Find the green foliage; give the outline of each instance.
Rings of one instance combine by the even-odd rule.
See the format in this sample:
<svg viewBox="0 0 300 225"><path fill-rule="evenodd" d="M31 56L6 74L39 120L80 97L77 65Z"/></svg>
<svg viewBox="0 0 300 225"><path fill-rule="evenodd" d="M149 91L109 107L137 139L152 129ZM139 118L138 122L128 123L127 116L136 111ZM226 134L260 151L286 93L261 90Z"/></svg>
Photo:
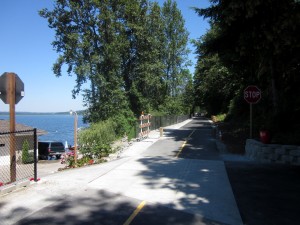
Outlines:
<svg viewBox="0 0 300 225"><path fill-rule="evenodd" d="M111 149L110 144L117 138L116 129L116 122L111 119L107 120L96 123L92 123L90 127L86 129L81 131L78 138L80 147L80 152L85 156L93 158L100 158L106 156L110 153Z"/></svg>
<svg viewBox="0 0 300 225"><path fill-rule="evenodd" d="M112 149L111 148L111 144L116 140L122 137L126 136L130 139L135 137L136 121L135 117L131 111L118 112L109 119L104 121L101 121L96 123L92 123L90 127L84 130L79 133L79 143L81 147L80 151L84 156L94 158L101 158L107 156L111 153Z"/></svg>
<svg viewBox="0 0 300 225"><path fill-rule="evenodd" d="M283 1L263 0L254 1L250 0L241 1L235 0L227 1L211 1L212 5L205 9L196 9L199 15L209 19L211 24L211 30L196 43L199 57L195 77L196 105L204 106L209 111L215 114L229 111L230 118L245 117L249 112L249 106L243 99L243 90L249 85L256 85L262 90L262 100L255 106L255 110L257 122L262 121L270 126L274 132L286 132L290 130L299 131L297 120L300 109L300 100L294 96L300 96L300 69L299 65L300 55L299 31L300 27L300 6L299 2L292 0Z"/></svg>
<svg viewBox="0 0 300 225"><path fill-rule="evenodd" d="M64 163L66 163L67 167L72 168L76 167L75 161L74 154L66 153L68 154L65 154L63 155L64 159Z"/></svg>
<svg viewBox="0 0 300 225"><path fill-rule="evenodd" d="M83 157L77 160L77 166L80 167L87 165L88 165L88 162L92 159L89 157L85 157L87 156Z"/></svg>
<svg viewBox="0 0 300 225"><path fill-rule="evenodd" d="M130 111L126 112L128 113L115 115L112 119L114 121L115 125L116 136L120 138L120 137L127 136L129 140L135 137L136 121L136 119L133 114Z"/></svg>
<svg viewBox="0 0 300 225"><path fill-rule="evenodd" d="M34 157L33 153L30 153L29 150L29 144L27 140L26 139L23 143L22 148L22 163L26 164L31 163L35 162L34 161Z"/></svg>
<svg viewBox="0 0 300 225"><path fill-rule="evenodd" d="M185 70L190 63L187 57L190 51L187 47L188 39L189 34L185 27L185 23L180 11L178 10L176 1L167 0L164 3L162 10L162 19L164 23L164 29L165 45L162 49L164 55L163 60L165 67L164 79L166 80L167 92L167 96L177 96L185 80L189 74L185 73Z"/></svg>
<svg viewBox="0 0 300 225"><path fill-rule="evenodd" d="M85 156L77 160L77 163L78 167L86 166L87 165L91 165L95 163L96 162L95 160L90 158L91 157Z"/></svg>
<svg viewBox="0 0 300 225"><path fill-rule="evenodd" d="M189 114L193 113L195 105L195 93L194 88L192 75L191 74L187 76L187 78L183 93L181 93L181 99L183 107L184 114Z"/></svg>
<svg viewBox="0 0 300 225"><path fill-rule="evenodd" d="M55 50L60 54L53 66L53 71L56 76L62 76L62 68L66 65L68 75L77 77L75 87L73 91L73 97L82 92L84 97L84 102L88 109L85 115L85 120L92 123L109 119L117 114L127 115L123 112L133 112L136 117L143 111L157 110L161 107L166 107L168 111L176 111L167 100L169 96L175 99L182 97L190 75L186 71L188 64L187 55L188 33L184 25L184 21L175 1L167 0L161 8L157 2L146 0L95 1L87 0L76 1L70 0L56 1L52 10L44 9L39 12L42 17L48 20L49 27L55 31L55 39L52 44ZM117 117L124 126L121 130L130 133L127 123L131 123L131 119L124 119ZM90 88L82 89L82 85L89 80Z"/></svg>
<svg viewBox="0 0 300 225"><path fill-rule="evenodd" d="M62 164L66 163L66 167L68 168L83 167L81 166L91 165L97 162L101 162L97 160L99 159L95 159L88 155L83 157L76 160L76 164L75 161L74 156L74 152L69 152L65 154L64 153L61 159L62 160L61 162Z"/></svg>
<svg viewBox="0 0 300 225"><path fill-rule="evenodd" d="M86 156L88 156L96 159L100 159L104 157L107 157L111 152L111 148L110 144L105 144L100 142L102 141L95 141L88 147L90 148L83 147L82 151L81 152Z"/></svg>
<svg viewBox="0 0 300 225"><path fill-rule="evenodd" d="M184 114L184 108L180 97L171 97L169 96L166 98L166 102L164 106L160 107L160 111L163 112L164 112L165 115L179 115Z"/></svg>
<svg viewBox="0 0 300 225"><path fill-rule="evenodd" d="M161 111L156 111L152 110L154 111L150 111L150 114L153 116L157 116L157 117L161 116L165 116L167 114L165 112Z"/></svg>
<svg viewBox="0 0 300 225"><path fill-rule="evenodd" d="M219 122L223 122L226 118L226 114L224 113L225 114L220 114L216 115L216 120Z"/></svg>
<svg viewBox="0 0 300 225"><path fill-rule="evenodd" d="M124 81L129 84L128 86L131 108L135 115L139 115L143 111L147 111L151 108L157 108L161 103L162 105L165 95L165 81L162 79L165 65L163 65L162 60L163 55L161 50L164 45L164 39L163 30L164 26L161 20L161 9L157 3L151 4L144 4L132 11L128 12L128 16L131 18L129 22L130 34L129 38L130 48L129 52L136 52L132 57L126 58L127 65L131 67L127 70L129 79Z"/></svg>

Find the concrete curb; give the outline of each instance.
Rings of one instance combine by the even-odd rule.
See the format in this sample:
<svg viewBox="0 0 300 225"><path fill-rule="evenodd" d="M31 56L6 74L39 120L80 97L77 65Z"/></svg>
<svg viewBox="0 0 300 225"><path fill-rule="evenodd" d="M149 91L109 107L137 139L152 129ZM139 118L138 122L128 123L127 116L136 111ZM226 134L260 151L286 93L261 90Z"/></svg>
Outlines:
<svg viewBox="0 0 300 225"><path fill-rule="evenodd" d="M10 193L11 192L27 187L32 183L28 180L21 180L23 181L18 181L18 182L13 184L4 186L0 188L0 196L2 196Z"/></svg>
<svg viewBox="0 0 300 225"><path fill-rule="evenodd" d="M217 139L215 139L215 143L218 151L219 152L223 154L224 154L228 153L226 145L221 141Z"/></svg>

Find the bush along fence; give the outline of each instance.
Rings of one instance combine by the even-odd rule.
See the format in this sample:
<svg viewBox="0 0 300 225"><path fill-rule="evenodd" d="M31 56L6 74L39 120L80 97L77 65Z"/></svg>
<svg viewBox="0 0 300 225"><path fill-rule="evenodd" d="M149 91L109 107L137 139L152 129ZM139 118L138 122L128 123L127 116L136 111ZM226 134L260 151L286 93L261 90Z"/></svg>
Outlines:
<svg viewBox="0 0 300 225"><path fill-rule="evenodd" d="M30 130L11 132L1 132L0 135L0 190L2 186L13 185L21 181L25 180L27 181L32 180L37 181L37 134L36 129L32 129L34 130Z"/></svg>
<svg viewBox="0 0 300 225"><path fill-rule="evenodd" d="M164 127L179 123L184 121L190 118L190 116L188 115L177 115L157 116L152 116L149 114L147 115L141 115L137 121L136 128L136 138L139 140L148 136L148 135L151 130L155 130L161 128L159 127Z"/></svg>

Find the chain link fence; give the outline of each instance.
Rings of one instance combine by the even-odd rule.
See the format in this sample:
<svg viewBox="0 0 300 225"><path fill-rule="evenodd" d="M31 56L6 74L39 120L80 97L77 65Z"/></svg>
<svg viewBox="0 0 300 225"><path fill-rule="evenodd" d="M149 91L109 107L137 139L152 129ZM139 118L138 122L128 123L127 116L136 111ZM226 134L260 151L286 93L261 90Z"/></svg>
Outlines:
<svg viewBox="0 0 300 225"><path fill-rule="evenodd" d="M0 132L0 186L8 185L21 180L34 178L32 179L37 181L37 140L36 129L32 129L34 130L30 130L11 132Z"/></svg>
<svg viewBox="0 0 300 225"><path fill-rule="evenodd" d="M190 118L190 116L188 115L170 115L166 116L152 116L150 120L151 124L151 130L155 130L161 128L159 127L164 127L175 124L180 123Z"/></svg>

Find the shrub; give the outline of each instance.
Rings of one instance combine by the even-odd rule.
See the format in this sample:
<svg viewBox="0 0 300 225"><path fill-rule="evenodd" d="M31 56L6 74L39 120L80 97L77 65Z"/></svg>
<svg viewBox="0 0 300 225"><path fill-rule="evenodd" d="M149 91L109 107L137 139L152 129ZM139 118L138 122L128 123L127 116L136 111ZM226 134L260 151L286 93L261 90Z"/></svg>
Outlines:
<svg viewBox="0 0 300 225"><path fill-rule="evenodd" d="M115 116L111 119L114 121L115 125L114 127L117 138L124 137L122 136L127 135L129 139L133 138L135 137L135 133L136 119L132 114L123 115L125 114L120 114Z"/></svg>
<svg viewBox="0 0 300 225"><path fill-rule="evenodd" d="M116 140L117 136L115 130L116 126L115 122L111 119L107 120L92 124L91 125L88 129L82 130L79 134L79 138L80 151L84 156L88 156L91 158L100 158L109 154L111 150L110 144L115 140Z"/></svg>
<svg viewBox="0 0 300 225"><path fill-rule="evenodd" d="M76 164L75 166L75 162L74 153L72 150L72 152L68 152L62 155L61 158L61 164L65 164L68 166L66 167L70 167L73 168L77 166Z"/></svg>
<svg viewBox="0 0 300 225"><path fill-rule="evenodd" d="M77 159L76 163L75 165L74 152L67 152L61 156L61 164L66 164L67 169L68 168L83 167L81 166L91 165L95 163L97 163L97 161L96 161L90 157L89 156L85 156L81 158Z"/></svg>
<svg viewBox="0 0 300 225"><path fill-rule="evenodd" d="M33 163L34 162L34 158L33 153L29 153L29 144L27 140L26 139L23 143L22 148L22 163L26 164L31 163Z"/></svg>
<svg viewBox="0 0 300 225"><path fill-rule="evenodd" d="M216 120L219 122L223 122L225 120L226 116L226 114L220 114L216 115Z"/></svg>
<svg viewBox="0 0 300 225"><path fill-rule="evenodd" d="M80 167L88 165L90 165L94 164L94 160L87 156L83 157L77 160L77 166Z"/></svg>

